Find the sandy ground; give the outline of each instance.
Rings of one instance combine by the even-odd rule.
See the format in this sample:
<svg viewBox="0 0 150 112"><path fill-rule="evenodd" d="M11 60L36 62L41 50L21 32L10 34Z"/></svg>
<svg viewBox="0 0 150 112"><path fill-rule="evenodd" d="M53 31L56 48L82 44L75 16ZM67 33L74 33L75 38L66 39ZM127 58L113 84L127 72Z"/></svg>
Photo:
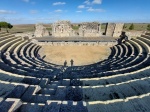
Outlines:
<svg viewBox="0 0 150 112"><path fill-rule="evenodd" d="M45 56L44 60L49 62L52 63L60 65L64 65L65 59L67 62L67 66L68 66L72 65L70 64L70 60L73 59L75 67L76 66L92 64L104 59L108 58L108 57L110 54L110 50L109 46L74 46L76 45L72 46L67 45L65 46L53 46L43 45L39 52L40 55L42 56L46 55L46 58Z"/></svg>

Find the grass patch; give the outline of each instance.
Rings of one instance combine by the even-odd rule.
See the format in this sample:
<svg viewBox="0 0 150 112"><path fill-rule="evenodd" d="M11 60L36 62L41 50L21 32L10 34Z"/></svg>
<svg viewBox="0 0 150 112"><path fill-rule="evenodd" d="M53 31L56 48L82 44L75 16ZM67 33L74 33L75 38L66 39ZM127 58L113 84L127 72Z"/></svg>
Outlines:
<svg viewBox="0 0 150 112"><path fill-rule="evenodd" d="M72 26L73 31L74 30L78 30L79 28L79 26Z"/></svg>

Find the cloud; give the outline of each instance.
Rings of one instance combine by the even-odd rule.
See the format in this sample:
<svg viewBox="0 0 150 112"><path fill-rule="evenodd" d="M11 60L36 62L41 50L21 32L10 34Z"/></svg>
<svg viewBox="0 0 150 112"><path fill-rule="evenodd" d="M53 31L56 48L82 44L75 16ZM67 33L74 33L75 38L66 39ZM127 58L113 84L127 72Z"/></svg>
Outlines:
<svg viewBox="0 0 150 112"><path fill-rule="evenodd" d="M52 4L55 6L58 5L65 5L67 3L63 2L56 2Z"/></svg>
<svg viewBox="0 0 150 112"><path fill-rule="evenodd" d="M91 7L86 11L91 12L105 12L105 10L101 9L95 9Z"/></svg>
<svg viewBox="0 0 150 112"><path fill-rule="evenodd" d="M16 12L15 11L5 10L0 10L0 14L16 14Z"/></svg>
<svg viewBox="0 0 150 112"><path fill-rule="evenodd" d="M84 2L86 5L90 5L91 4L89 0L87 0Z"/></svg>
<svg viewBox="0 0 150 112"><path fill-rule="evenodd" d="M62 10L60 9L56 10L53 12L62 12Z"/></svg>
<svg viewBox="0 0 150 112"><path fill-rule="evenodd" d="M30 13L33 14L37 14L39 12L36 10L30 10Z"/></svg>
<svg viewBox="0 0 150 112"><path fill-rule="evenodd" d="M80 5L79 4L78 8L82 9L86 7L84 5Z"/></svg>
<svg viewBox="0 0 150 112"><path fill-rule="evenodd" d="M89 1L91 0L87 0L83 3L87 5L97 4L101 4L102 2L102 0L97 0Z"/></svg>
<svg viewBox="0 0 150 112"><path fill-rule="evenodd" d="M81 13L83 11L78 10L80 11L76 11L77 13Z"/></svg>
<svg viewBox="0 0 150 112"><path fill-rule="evenodd" d="M31 1L29 0L23 0L21 1L27 2Z"/></svg>
<svg viewBox="0 0 150 112"><path fill-rule="evenodd" d="M102 2L102 0L93 0L92 4L101 4Z"/></svg>

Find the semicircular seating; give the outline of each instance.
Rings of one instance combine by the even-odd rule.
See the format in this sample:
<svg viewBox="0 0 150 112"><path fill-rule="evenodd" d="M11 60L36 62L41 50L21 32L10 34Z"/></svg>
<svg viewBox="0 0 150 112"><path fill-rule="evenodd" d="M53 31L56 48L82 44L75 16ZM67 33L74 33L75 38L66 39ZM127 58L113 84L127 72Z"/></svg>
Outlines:
<svg viewBox="0 0 150 112"><path fill-rule="evenodd" d="M150 110L149 106L150 100L150 33L146 33L146 34L118 45L116 45L110 48L111 52L110 56L106 59L102 61L89 65L81 66L65 67L44 61L38 55L38 53L41 48L41 46L31 42L30 40L25 40L20 37L15 37L14 35L4 32L0 32L0 99L0 110L3 112L70 112L77 112L75 111L84 112L141 112L149 112Z"/></svg>

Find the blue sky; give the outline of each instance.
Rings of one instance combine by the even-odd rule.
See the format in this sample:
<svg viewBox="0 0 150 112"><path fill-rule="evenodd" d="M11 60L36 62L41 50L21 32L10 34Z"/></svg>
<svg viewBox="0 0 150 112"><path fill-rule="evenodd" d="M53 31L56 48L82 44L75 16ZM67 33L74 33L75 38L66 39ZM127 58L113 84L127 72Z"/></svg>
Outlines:
<svg viewBox="0 0 150 112"><path fill-rule="evenodd" d="M95 21L102 22L129 22L136 23L134 22L146 23L150 23L150 0L1 0L0 7L0 21L5 21L9 22L13 24L20 24L51 23L60 20L69 20L74 23L84 22L88 21L89 22Z"/></svg>

